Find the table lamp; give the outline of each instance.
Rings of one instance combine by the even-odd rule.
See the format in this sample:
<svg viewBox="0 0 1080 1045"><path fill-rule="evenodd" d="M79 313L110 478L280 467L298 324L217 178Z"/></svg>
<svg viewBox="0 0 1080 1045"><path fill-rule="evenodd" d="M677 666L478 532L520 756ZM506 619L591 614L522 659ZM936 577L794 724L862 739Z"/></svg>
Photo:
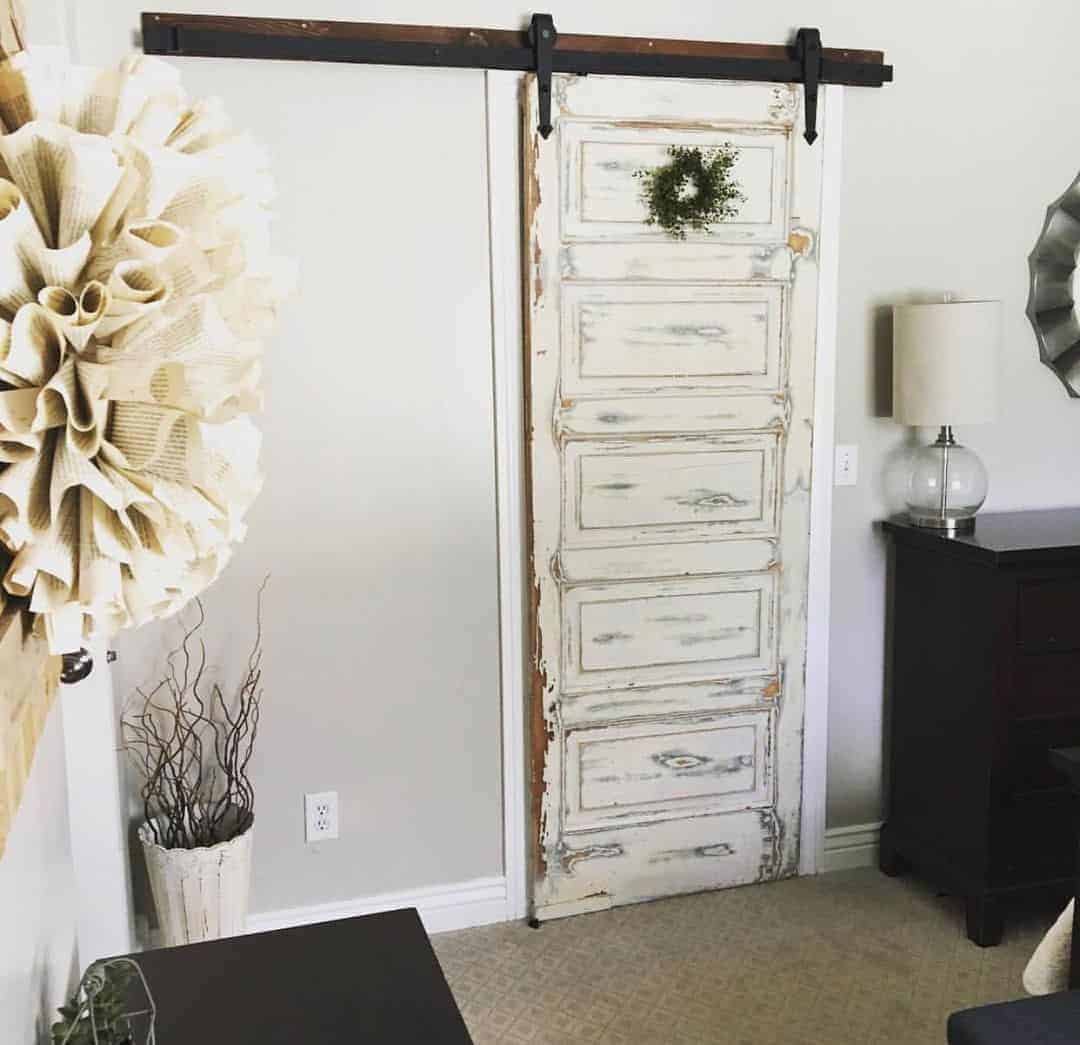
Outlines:
<svg viewBox="0 0 1080 1045"><path fill-rule="evenodd" d="M914 426L939 426L937 441L912 453L907 463L905 498L911 523L946 531L952 534L973 532L975 516L987 496L987 472L975 453L956 442L952 425L984 423L993 420L996 411L1000 305L999 301L948 301L937 303L893 306L893 416L898 422Z"/></svg>

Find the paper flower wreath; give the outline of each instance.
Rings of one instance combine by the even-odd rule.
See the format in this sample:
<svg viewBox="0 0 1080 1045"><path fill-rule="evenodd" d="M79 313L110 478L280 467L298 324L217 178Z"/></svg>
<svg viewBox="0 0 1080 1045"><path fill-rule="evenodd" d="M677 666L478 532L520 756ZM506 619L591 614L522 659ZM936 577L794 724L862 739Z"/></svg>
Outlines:
<svg viewBox="0 0 1080 1045"><path fill-rule="evenodd" d="M259 489L259 434L247 414L260 406L260 339L272 327L284 277L268 255L269 183L262 152L244 135L234 133L217 100L189 101L168 64L138 55L107 71L72 66L52 52L28 51L0 67L0 309L0 611L30 610L54 653L77 649L82 640L172 613L216 578L244 533L243 516Z"/></svg>

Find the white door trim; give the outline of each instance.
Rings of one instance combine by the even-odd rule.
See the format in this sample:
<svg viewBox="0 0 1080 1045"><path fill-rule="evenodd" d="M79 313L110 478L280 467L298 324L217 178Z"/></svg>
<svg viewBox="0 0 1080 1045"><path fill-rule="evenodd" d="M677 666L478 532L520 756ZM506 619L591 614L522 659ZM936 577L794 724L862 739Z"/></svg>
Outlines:
<svg viewBox="0 0 1080 1045"><path fill-rule="evenodd" d="M491 239L492 323L495 384L502 666L504 856L507 885L507 918L524 917L528 901L527 839L529 830L525 723L527 655L525 636L524 547L525 543L523 429L521 238L520 117L520 73L493 71L486 72L489 211ZM814 874L824 870L829 662L831 535L833 480L839 210L842 182L843 86L823 86L818 117L825 126L820 227L814 434L809 578L801 856L799 874Z"/></svg>
<svg viewBox="0 0 1080 1045"><path fill-rule="evenodd" d="M528 806L525 719L527 645L525 641L525 535L523 437L523 333L521 283L521 248L519 72L489 71L485 73L492 345L494 378L500 627L504 857L507 920L521 919L527 915L527 854Z"/></svg>
<svg viewBox="0 0 1080 1045"><path fill-rule="evenodd" d="M807 641L802 816L799 873L804 876L825 871L830 634L832 517L835 441L835 398L837 343L839 224L842 184L843 85L828 85L821 90L820 115L825 131L820 141L824 149L818 251L818 289L814 429L812 464L810 556L808 587Z"/></svg>
<svg viewBox="0 0 1080 1045"><path fill-rule="evenodd" d="M134 945L129 854L126 835L127 826L118 753L119 740L111 669L106 659L107 645L99 642L90 646L95 662L90 676L80 683L60 686L64 734L70 842L77 898L77 930L79 962L83 968L95 959L130 952Z"/></svg>

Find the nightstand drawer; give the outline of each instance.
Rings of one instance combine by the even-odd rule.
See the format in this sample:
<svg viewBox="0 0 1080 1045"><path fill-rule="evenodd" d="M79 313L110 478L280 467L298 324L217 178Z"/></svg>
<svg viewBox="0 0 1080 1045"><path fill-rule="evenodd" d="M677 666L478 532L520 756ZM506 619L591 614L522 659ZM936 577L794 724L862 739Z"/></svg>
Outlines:
<svg viewBox="0 0 1080 1045"><path fill-rule="evenodd" d="M1073 796L1066 790L1020 799L995 814L991 840L989 878L994 885L1007 885L1029 881L1046 881L1065 878L1073 874L1075 863L1075 838L1073 830Z"/></svg>
<svg viewBox="0 0 1080 1045"><path fill-rule="evenodd" d="M1080 745L1080 718L1060 719L1047 719L1016 722L1011 728L1008 744L1008 754L1004 768L1004 791L1011 796L1027 795L1047 791L1062 791L1068 786L1065 777L1050 766L1049 753L1050 748Z"/></svg>
<svg viewBox="0 0 1080 1045"><path fill-rule="evenodd" d="M1027 653L1018 655L1015 665L1014 687L1011 698L1013 719L1018 720L1039 716L1080 716L1080 651L1064 651L1053 653Z"/></svg>
<svg viewBox="0 0 1080 1045"><path fill-rule="evenodd" d="M1026 648L1071 650L1080 649L1080 578L1021 582L1019 588L1018 636L1020 644Z"/></svg>

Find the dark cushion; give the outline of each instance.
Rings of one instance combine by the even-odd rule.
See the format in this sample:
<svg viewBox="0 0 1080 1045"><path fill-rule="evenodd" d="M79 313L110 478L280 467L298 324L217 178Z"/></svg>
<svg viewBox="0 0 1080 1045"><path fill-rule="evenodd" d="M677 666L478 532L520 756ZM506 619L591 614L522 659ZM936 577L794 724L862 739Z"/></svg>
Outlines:
<svg viewBox="0 0 1080 1045"><path fill-rule="evenodd" d="M948 1045L1076 1045L1080 1040L1080 991L1068 991L1039 997L969 1009L952 1014L948 1019Z"/></svg>

